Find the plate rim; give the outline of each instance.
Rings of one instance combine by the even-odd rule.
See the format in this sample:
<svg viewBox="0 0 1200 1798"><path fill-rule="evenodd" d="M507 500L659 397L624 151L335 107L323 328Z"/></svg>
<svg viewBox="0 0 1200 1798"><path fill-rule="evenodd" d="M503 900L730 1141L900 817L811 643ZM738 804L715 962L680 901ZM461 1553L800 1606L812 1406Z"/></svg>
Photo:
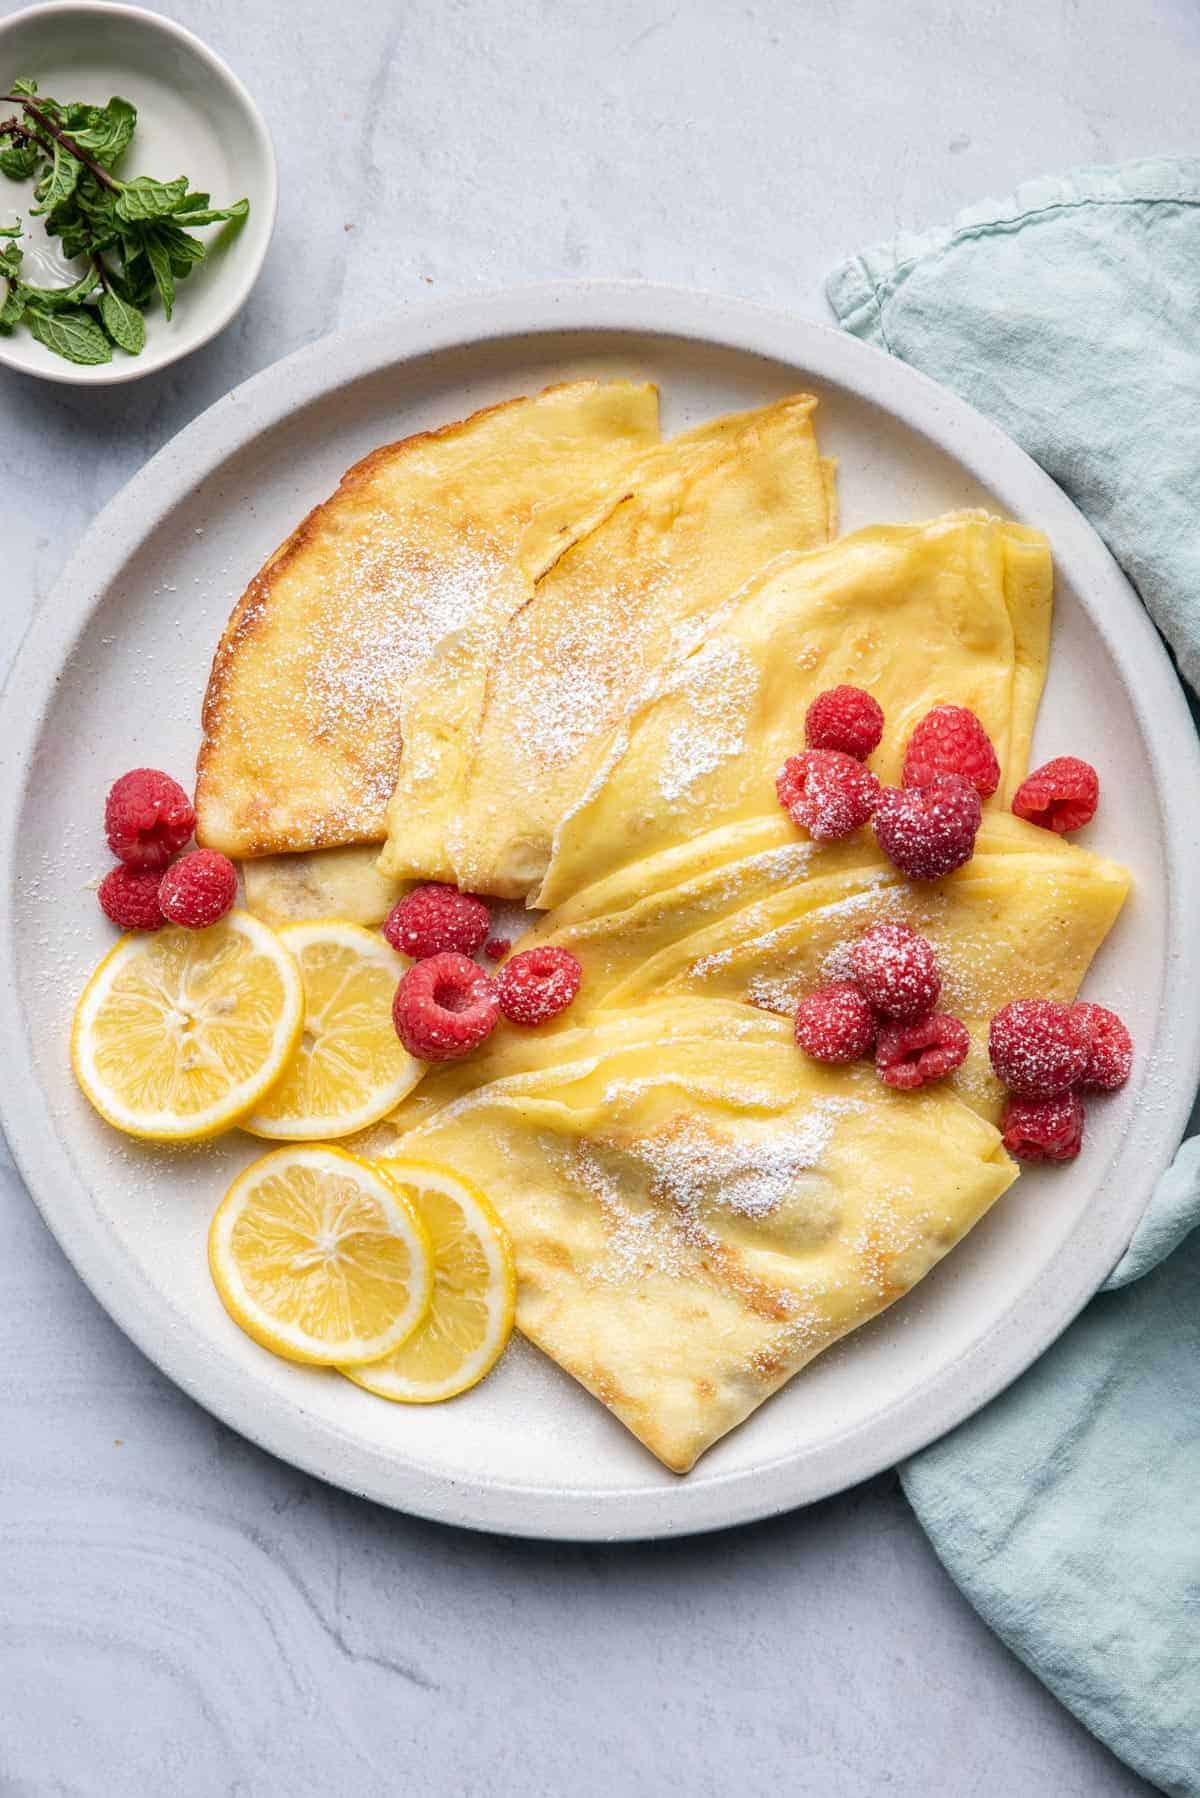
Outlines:
<svg viewBox="0 0 1200 1798"><path fill-rule="evenodd" d="M99 1218L53 1127L21 1015L12 922L19 865L17 834L30 760L58 677L97 601L132 554L202 480L289 414L383 370L426 356L502 341L579 332L689 340L789 364L890 412L990 488L1023 495L1017 515L1033 510L1053 535L1056 565L1071 567L1073 584L1118 667L1137 669L1136 709L1155 723L1145 733L1167 870L1167 956L1179 968L1200 958L1188 945L1187 920L1200 900L1200 846L1163 804L1169 766L1200 783L1200 750L1180 682L1141 602L1092 527L1051 479L998 427L924 374L837 329L768 305L688 288L631 281L569 281L518 287L419 306L307 345L231 390L177 434L112 498L89 527L49 595L35 609L0 695L0 876L4 894L0 948L0 1047L9 1075L0 1096L0 1119L22 1180L68 1259L110 1316L153 1363L209 1412L267 1451L334 1485L406 1513L492 1533L572 1541L634 1540L689 1535L771 1516L837 1493L915 1453L979 1410L1029 1367L1078 1314L1120 1258L1185 1128L1200 1071L1200 1011L1186 1003L1187 979L1166 981L1155 1039L1170 1046L1156 1072L1170 1074L1170 1094L1136 1111L1097 1186L1111 1182L1118 1165L1135 1164L1119 1202L1077 1226L988 1334L875 1417L821 1443L691 1487L686 1479L659 1488L570 1489L469 1479L402 1461L309 1414L301 1402L261 1404L260 1389L204 1351L204 1337L123 1251Z"/></svg>

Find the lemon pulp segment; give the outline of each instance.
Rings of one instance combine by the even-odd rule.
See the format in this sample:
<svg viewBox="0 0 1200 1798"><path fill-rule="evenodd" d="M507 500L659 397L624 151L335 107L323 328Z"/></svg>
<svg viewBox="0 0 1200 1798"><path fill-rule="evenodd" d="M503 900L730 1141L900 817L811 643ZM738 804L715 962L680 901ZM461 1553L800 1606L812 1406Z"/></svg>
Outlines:
<svg viewBox="0 0 1200 1798"><path fill-rule="evenodd" d="M319 1364L350 1364L379 1358L395 1349L422 1322L432 1290L432 1256L428 1231L405 1194L379 1169L330 1145L284 1147L260 1159L238 1177L215 1214L209 1234L209 1266L220 1297L236 1323L263 1346L288 1359Z"/></svg>
<svg viewBox="0 0 1200 1798"><path fill-rule="evenodd" d="M94 972L76 1007L71 1040L72 1065L83 1092L107 1121L127 1133L157 1140L184 1140L216 1134L257 1104L285 1066L302 1029L303 999L300 975L292 956L274 931L245 912L235 911L204 931L176 928L125 935Z"/></svg>
<svg viewBox="0 0 1200 1798"><path fill-rule="evenodd" d="M406 1403L431 1403L455 1396L475 1385L494 1365L511 1335L515 1309L515 1272L509 1240L493 1207L478 1188L447 1170L417 1161L393 1160L380 1164L395 1184L409 1195L429 1229L434 1258L433 1294L427 1317L403 1345L385 1359L363 1367L342 1369L356 1382L377 1395Z"/></svg>
<svg viewBox="0 0 1200 1798"><path fill-rule="evenodd" d="M282 927L279 934L299 966L304 989L305 1012L302 1036L280 1079L242 1127L269 1139L306 1140L337 1138L368 1127L394 1108L421 1077L425 1066L407 1053L397 1039L390 1014L395 988L407 964L378 933L348 922L330 920Z"/></svg>

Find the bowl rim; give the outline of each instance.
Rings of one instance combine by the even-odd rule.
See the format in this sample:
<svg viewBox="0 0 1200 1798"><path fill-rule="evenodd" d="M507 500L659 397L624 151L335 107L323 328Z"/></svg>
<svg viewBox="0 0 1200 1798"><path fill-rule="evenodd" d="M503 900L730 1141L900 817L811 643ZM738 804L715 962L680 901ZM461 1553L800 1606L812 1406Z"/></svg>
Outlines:
<svg viewBox="0 0 1200 1798"><path fill-rule="evenodd" d="M33 367L9 354L6 341L0 337L0 365L28 377L76 387L115 386L138 380L167 368L211 341L239 313L258 279L274 234L278 208L278 167L273 142L264 115L242 81L217 53L188 28L160 13L119 0L44 0L0 20L0 49L8 33L32 20L88 14L120 18L170 39L189 50L230 93L248 123L265 180L267 225L257 252L244 259L241 271L229 270L225 302L215 308L211 322L193 339L162 350L147 361L139 356L87 367L63 361L52 367Z"/></svg>

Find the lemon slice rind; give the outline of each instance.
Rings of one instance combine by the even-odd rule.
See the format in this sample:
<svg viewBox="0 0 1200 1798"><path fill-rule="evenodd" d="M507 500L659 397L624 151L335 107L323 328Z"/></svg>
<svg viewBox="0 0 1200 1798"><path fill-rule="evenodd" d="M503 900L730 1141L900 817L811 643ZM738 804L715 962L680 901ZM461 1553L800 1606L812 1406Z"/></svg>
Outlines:
<svg viewBox="0 0 1200 1798"><path fill-rule="evenodd" d="M430 1226L435 1260L433 1293L429 1312L421 1327L396 1352L368 1366L341 1365L340 1372L370 1393L400 1404L432 1404L458 1396L479 1383L497 1362L511 1335L515 1315L516 1277L511 1244L495 1208L478 1188L451 1170L415 1159L393 1157L375 1164L399 1187L429 1190L458 1206L464 1224L480 1250L487 1275L484 1295L487 1317L486 1328L473 1350L462 1358L454 1370L435 1380L414 1374L414 1367L422 1358L424 1332L436 1324L439 1306L438 1230Z"/></svg>
<svg viewBox="0 0 1200 1798"><path fill-rule="evenodd" d="M277 933L297 961L303 982L305 951L312 946L333 943L352 952L364 965L377 967L383 977L380 995L379 1029L389 1051L395 1051L396 1072L388 1079L372 1081L359 1105L334 1112L281 1114L279 1106L287 1101L290 1084L288 1066L259 1105L238 1121L243 1131L270 1141L313 1141L339 1139L370 1127L395 1108L426 1072L426 1064L406 1054L396 1038L390 1016L391 991L408 965L379 933L347 920L331 919L299 922L279 927ZM304 1052L302 1030L291 1061Z"/></svg>
<svg viewBox="0 0 1200 1798"><path fill-rule="evenodd" d="M427 1228L404 1192L376 1166L327 1143L282 1147L252 1163L234 1182L214 1215L207 1240L210 1271L219 1295L231 1317L254 1341L282 1358L310 1365L354 1365L391 1354L420 1326L428 1310L433 1284L433 1252ZM354 1184L378 1217L377 1236L397 1238L407 1252L406 1298L385 1326L369 1335L343 1335L335 1341L299 1327L266 1306L246 1282L235 1243L235 1232L267 1179L295 1169ZM335 1248L315 1242L305 1258L311 1267L312 1255ZM287 1291L290 1266L275 1276L281 1289ZM339 1271L336 1284L344 1290L347 1276Z"/></svg>
<svg viewBox="0 0 1200 1798"><path fill-rule="evenodd" d="M121 937L91 975L77 1003L71 1028L70 1055L75 1076L88 1101L109 1124L129 1135L154 1141L181 1142L207 1138L229 1128L257 1105L280 1076L299 1042L303 1026L303 989L297 965L275 931L245 911L235 910L205 931L174 928L151 934L132 932ZM210 945L215 953L231 933L239 936L270 961L279 983L279 1002L268 1048L252 1072L232 1084L222 1098L199 1110L139 1110L125 1102L96 1065L98 1024L107 1000L111 1001L117 980L142 957L151 960L174 940L198 952ZM165 1010L163 1039L154 1052L161 1057L169 1043Z"/></svg>

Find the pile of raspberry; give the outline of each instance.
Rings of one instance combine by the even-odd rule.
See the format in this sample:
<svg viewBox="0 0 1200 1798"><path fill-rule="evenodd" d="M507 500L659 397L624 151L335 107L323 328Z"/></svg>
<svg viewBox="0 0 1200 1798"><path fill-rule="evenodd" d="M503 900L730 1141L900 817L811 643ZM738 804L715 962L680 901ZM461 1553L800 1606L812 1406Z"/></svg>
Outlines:
<svg viewBox="0 0 1200 1798"><path fill-rule="evenodd" d="M806 711L804 751L789 758L776 778L777 797L789 816L819 844L841 841L870 822L880 849L910 880L939 881L972 858L984 801L996 792L1002 779L998 756L978 717L966 707L937 705L920 720L907 741L900 787L884 787L865 763L881 742L886 719L876 700L861 688L845 685L820 693ZM1070 756L1056 758L1026 777L1011 806L1016 816L1060 834L1077 829L1093 817L1099 798L1099 779L1091 765Z"/></svg>
<svg viewBox="0 0 1200 1798"><path fill-rule="evenodd" d="M104 822L107 843L117 860L98 888L99 903L110 920L125 930L157 930L167 922L201 930L217 922L234 906L237 890L237 870L229 858L213 850L199 849L180 855L196 827L192 801L179 783L158 769L136 768L122 775L112 786L106 800Z"/></svg>
<svg viewBox="0 0 1200 1798"><path fill-rule="evenodd" d="M510 947L507 939L490 937L491 918L486 902L446 884L428 883L416 887L395 905L383 925L383 934L394 949L414 960L400 980L393 1001L393 1024L403 1045L416 1058L430 1062L454 1061L468 1055L488 1038L502 1015L511 1023L530 1028L547 1022L571 1005L581 984L582 970L576 956L558 947L540 946L512 955L494 977L472 958L481 951L495 962L503 958Z"/></svg>
<svg viewBox="0 0 1200 1798"><path fill-rule="evenodd" d="M1080 1092L1111 1092L1125 1084L1131 1069L1134 1043L1127 1028L1116 1012L1095 1003L1068 1004L1034 997L1010 1002L992 1017L989 1032L989 1055L993 1071L1009 1092L1000 1125L1005 1146L1018 1160L1067 1163L1077 1157L1082 1146L1085 1114Z"/></svg>
<svg viewBox="0 0 1200 1798"><path fill-rule="evenodd" d="M854 943L849 956L851 979L824 986L801 1001L794 1016L794 1035L798 1047L816 1061L841 1065L863 1058L873 1050L876 1072L884 1083L899 1090L913 1090L953 1072L964 1060L970 1048L968 1032L959 1019L936 1009L942 982L934 950L929 941L903 922L878 922Z"/></svg>

